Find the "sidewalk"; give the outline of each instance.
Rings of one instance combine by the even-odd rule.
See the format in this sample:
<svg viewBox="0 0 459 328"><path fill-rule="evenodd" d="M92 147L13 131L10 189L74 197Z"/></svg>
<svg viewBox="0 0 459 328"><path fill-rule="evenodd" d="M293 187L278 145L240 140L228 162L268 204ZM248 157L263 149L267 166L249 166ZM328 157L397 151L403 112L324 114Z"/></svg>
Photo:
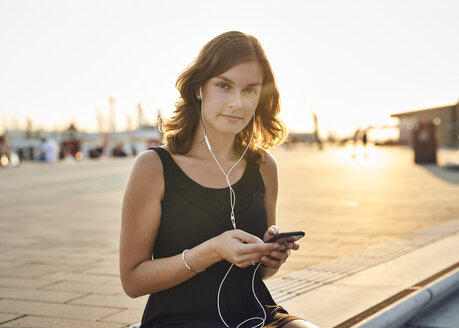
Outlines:
<svg viewBox="0 0 459 328"><path fill-rule="evenodd" d="M321 327L329 327L344 328L348 327L377 328L401 327L420 310L433 301L448 296L448 292L459 293L459 218L438 226L406 236L398 240L360 252L311 267L282 278L269 281L268 285L275 299L283 305L290 312L303 317ZM435 297L425 297L431 294L427 291L432 281L437 284ZM445 287L439 287L442 280ZM451 280L445 284L446 278Z"/></svg>
<svg viewBox="0 0 459 328"><path fill-rule="evenodd" d="M120 205L132 158L73 163L43 164L27 164L17 168L0 170L0 312L0 327L72 327L121 328L140 321L147 296L132 300L124 294L119 280L118 259L118 245L120 221ZM412 152L404 148L368 148L367 157L358 156L354 159L346 148L331 149L321 152L308 148L280 149L275 152L279 167L280 189L278 204L278 225L282 231L304 230L307 236L301 240L301 249L293 254L279 273L278 277L285 277L319 265L327 266L335 260L372 249L378 245L387 245L410 235L447 224L459 216L459 171L432 166L421 166L412 164ZM304 314L305 318L320 324L318 316L329 317L334 305L330 300L315 298L321 287L307 292L311 306L299 308L301 304L285 299L287 309L294 314ZM356 301L360 307L342 314L341 322L378 303L386 294L372 294L376 291L396 292L401 285L374 287L362 286L357 288L363 295ZM335 286L337 291L333 298L342 299L353 285L351 279L385 264L374 262L373 266L347 276L333 284L321 283L325 286ZM387 257L387 264L430 247L426 244L408 252L406 246L397 258ZM427 260L434 262L456 253L440 249ZM430 245L447 241L450 227L439 232L437 241L430 239ZM409 283L415 284L427 277L419 270ZM445 268L439 263L437 272Z"/></svg>

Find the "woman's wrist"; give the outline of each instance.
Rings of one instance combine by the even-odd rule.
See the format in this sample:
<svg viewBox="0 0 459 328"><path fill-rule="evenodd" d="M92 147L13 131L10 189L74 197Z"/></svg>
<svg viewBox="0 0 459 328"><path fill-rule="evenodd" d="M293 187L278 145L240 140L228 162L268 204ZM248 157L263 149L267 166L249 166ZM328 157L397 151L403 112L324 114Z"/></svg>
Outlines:
<svg viewBox="0 0 459 328"><path fill-rule="evenodd" d="M201 270L202 271L197 271L192 268L188 263L186 259L185 253L189 251L189 249L185 249L182 253L182 260L184 264L188 270L193 272L196 273L201 273L205 271L205 269Z"/></svg>
<svg viewBox="0 0 459 328"><path fill-rule="evenodd" d="M215 237L204 242L196 246L189 250L185 250L182 254L182 261L186 263L183 264L189 269L191 267L193 272L198 273L205 271L205 269L217 262L221 261L218 251L218 242ZM186 261L183 261L184 257Z"/></svg>
<svg viewBox="0 0 459 328"><path fill-rule="evenodd" d="M207 257L208 255L208 258L212 259L213 263L216 263L224 259L221 254L220 249L220 244L218 238L218 236L217 236L210 239L203 243L206 247L208 252Z"/></svg>

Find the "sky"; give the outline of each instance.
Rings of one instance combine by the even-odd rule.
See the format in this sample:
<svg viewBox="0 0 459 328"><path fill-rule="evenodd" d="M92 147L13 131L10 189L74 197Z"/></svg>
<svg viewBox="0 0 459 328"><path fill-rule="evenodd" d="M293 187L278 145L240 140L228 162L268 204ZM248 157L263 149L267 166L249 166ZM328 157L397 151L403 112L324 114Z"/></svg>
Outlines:
<svg viewBox="0 0 459 328"><path fill-rule="evenodd" d="M136 125L136 106L140 102L148 119L155 121L158 108L166 118L171 115L178 93L175 88L175 81L182 70L193 61L204 44L224 31L237 30L256 36L264 47L276 76L282 103L281 116L291 131L311 131L313 127L312 110L317 114L321 133L349 134L358 127L392 125L397 123L389 114L455 103L459 100L459 2L454 0L387 0L383 1L363 0L355 1L331 0L237 0L222 2L211 0L194 1L186 0L0 0L0 133L6 128L24 128L27 117L31 118L35 128L62 129L73 121L80 130L96 131L98 127L96 116L98 110L106 120L110 115L108 98L113 97L118 130L125 129L128 115Z"/></svg>

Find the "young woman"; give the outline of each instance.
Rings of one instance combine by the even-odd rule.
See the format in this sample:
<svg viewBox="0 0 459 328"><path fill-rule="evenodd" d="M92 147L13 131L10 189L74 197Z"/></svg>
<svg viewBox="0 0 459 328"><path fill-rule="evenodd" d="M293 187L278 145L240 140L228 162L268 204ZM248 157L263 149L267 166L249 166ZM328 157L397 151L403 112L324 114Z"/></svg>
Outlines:
<svg viewBox="0 0 459 328"><path fill-rule="evenodd" d="M280 107L279 95L271 68L259 41L252 36L237 32L228 32L218 36L205 45L198 57L179 77L176 85L181 94L173 116L163 127L165 146L151 149L137 156L130 175L123 201L120 247L120 269L122 285L127 295L134 297L150 294L143 316L141 327L213 327L315 327L305 321L290 315L274 302L262 279L272 276L287 259L291 250L299 249L296 242L263 243L278 233L276 226L277 172L275 160L265 151L280 143L285 135L285 129L278 117Z"/></svg>

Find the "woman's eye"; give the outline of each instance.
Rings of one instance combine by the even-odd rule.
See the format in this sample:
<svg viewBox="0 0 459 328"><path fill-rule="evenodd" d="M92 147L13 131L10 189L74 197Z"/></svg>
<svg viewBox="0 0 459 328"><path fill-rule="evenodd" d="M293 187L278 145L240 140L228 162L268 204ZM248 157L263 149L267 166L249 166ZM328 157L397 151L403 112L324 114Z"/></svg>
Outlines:
<svg viewBox="0 0 459 328"><path fill-rule="evenodd" d="M218 83L217 86L222 89L227 89L230 87L225 83Z"/></svg>
<svg viewBox="0 0 459 328"><path fill-rule="evenodd" d="M256 89L255 89L249 88L251 89L247 89L246 92L247 94L252 95L256 95L258 94L258 90Z"/></svg>

